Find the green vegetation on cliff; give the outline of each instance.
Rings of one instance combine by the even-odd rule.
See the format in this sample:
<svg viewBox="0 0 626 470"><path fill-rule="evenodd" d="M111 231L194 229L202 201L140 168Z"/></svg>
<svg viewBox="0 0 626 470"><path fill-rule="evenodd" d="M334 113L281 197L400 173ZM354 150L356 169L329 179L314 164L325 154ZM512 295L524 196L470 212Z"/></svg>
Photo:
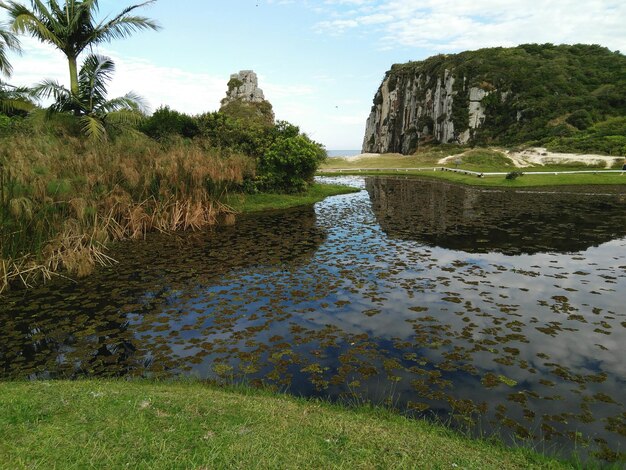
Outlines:
<svg viewBox="0 0 626 470"><path fill-rule="evenodd" d="M422 61L394 65L386 76L390 92L403 81L421 76L424 82L421 90L436 89L437 79L443 79L448 70L454 77L454 100L451 119L457 136L468 128L470 88L479 88L489 94L481 100L485 113L484 124L472 131L471 144L490 143L504 145L532 143L570 151L592 151L618 155L626 153L626 136L624 132L626 113L626 56L597 45L582 45L525 44L512 48L490 48L453 54L441 54ZM419 122L417 127L428 126L428 122Z"/></svg>

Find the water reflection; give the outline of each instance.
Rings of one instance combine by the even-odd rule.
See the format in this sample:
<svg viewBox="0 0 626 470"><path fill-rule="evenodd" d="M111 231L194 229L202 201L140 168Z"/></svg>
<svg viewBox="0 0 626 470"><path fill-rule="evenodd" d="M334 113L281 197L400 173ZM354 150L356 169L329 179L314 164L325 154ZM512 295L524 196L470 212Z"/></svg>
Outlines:
<svg viewBox="0 0 626 470"><path fill-rule="evenodd" d="M377 220L388 236L414 240L428 245L475 253L498 251L507 254L550 252L568 253L584 250L626 235L626 199L625 195L552 191L538 189L525 191L477 188L434 180L401 178L369 178L366 185Z"/></svg>
<svg viewBox="0 0 626 470"><path fill-rule="evenodd" d="M624 408L626 320L621 293L626 289L626 238L610 224L599 224L595 241L577 252L533 249L530 254L510 256L494 250L485 253L448 249L404 233L404 221L398 216L385 217L380 210L382 197L390 214L406 203L392 191L373 189L374 211L367 192L332 198L309 209L244 217L234 226L220 228L213 233L151 238L146 242L120 245L113 254L121 263L75 285L59 281L27 294L13 293L0 308L0 361L4 378L133 375L145 376L186 374L222 380L240 380L304 394L388 403L412 413L450 417L460 426L551 442L558 449L590 449L609 461L623 457L626 420ZM549 221L550 232L559 233L557 221ZM369 188L387 184L372 181Z"/></svg>

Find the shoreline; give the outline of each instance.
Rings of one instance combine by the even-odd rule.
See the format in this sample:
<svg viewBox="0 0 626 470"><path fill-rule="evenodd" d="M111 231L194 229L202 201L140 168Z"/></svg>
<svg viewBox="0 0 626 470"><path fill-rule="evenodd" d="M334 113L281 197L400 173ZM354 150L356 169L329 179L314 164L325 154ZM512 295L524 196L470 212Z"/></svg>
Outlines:
<svg viewBox="0 0 626 470"><path fill-rule="evenodd" d="M227 216L232 214L231 208L236 213L243 214L273 210L277 210L313 204L331 196L351 193L359 190L346 186L314 183L306 193L284 194L273 193L243 194L232 194L225 201L229 209L222 214ZM43 265L33 268L33 264L36 257L33 253L23 258L15 260L0 260L0 300L4 293L15 288L26 291L33 287L49 281L54 277L60 276L74 280L65 269L59 269L61 265L57 264L55 269L50 269ZM98 248L100 252L94 267L96 269L113 265L118 261L106 255L107 248L116 243L130 239L125 238ZM79 275L78 278L85 277Z"/></svg>

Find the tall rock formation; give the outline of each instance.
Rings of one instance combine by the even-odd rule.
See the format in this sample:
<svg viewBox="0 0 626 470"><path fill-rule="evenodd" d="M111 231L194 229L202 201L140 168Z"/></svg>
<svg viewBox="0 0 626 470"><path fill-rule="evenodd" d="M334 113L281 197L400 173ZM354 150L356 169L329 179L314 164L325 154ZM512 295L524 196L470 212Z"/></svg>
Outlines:
<svg viewBox="0 0 626 470"><path fill-rule="evenodd" d="M472 144L477 143L518 143L555 135L560 136L581 129L580 125L591 125L591 121L626 115L626 56L599 46L575 45L563 46L529 44L511 48L491 48L451 55L438 55L422 61L395 65L387 72L377 93L366 126L362 152L384 153L389 152L412 154L421 142ZM579 116L595 116L586 120Z"/></svg>
<svg viewBox="0 0 626 470"><path fill-rule="evenodd" d="M256 123L270 125L274 123L274 115L272 105L265 98L263 91L258 86L258 79L256 73L251 70L243 70L238 73L231 75L228 84L228 89L226 93L226 97L222 99L220 111L234 118Z"/></svg>
<svg viewBox="0 0 626 470"><path fill-rule="evenodd" d="M258 86L258 78L255 72L251 70L243 70L238 73L231 74L226 95L220 104L225 105L233 101L240 100L245 102L258 103L265 101L264 93Z"/></svg>

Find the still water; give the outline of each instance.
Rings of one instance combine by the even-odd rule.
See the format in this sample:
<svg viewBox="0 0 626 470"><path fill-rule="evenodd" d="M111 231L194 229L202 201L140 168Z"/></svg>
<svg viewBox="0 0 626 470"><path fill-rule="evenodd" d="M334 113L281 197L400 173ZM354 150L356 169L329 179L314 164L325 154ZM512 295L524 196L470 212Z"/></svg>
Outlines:
<svg viewBox="0 0 626 470"><path fill-rule="evenodd" d="M3 379L35 379L126 376L163 377L183 375L268 386L296 394L389 405L413 415L431 417L473 432L496 433L506 440L525 438L542 450L559 453L595 454L608 461L624 458L626 435L626 195L504 191L465 188L441 182L394 178L342 179L366 188L359 193L334 197L311 207L239 217L235 226L218 227L212 233L187 233L174 236L153 235L144 242L121 243L109 253L120 263L76 283L58 279L39 289L8 294L0 306L0 374Z"/></svg>

